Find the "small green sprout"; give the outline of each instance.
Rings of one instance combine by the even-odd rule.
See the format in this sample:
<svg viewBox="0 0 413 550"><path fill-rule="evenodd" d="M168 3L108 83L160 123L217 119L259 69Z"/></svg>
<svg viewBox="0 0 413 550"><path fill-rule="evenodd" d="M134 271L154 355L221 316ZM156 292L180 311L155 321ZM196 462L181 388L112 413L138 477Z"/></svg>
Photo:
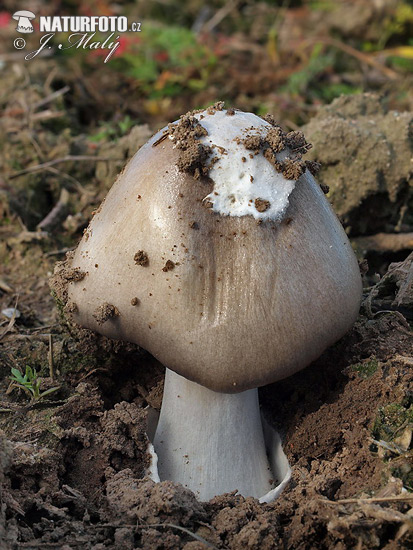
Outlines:
<svg viewBox="0 0 413 550"><path fill-rule="evenodd" d="M42 379L38 377L37 371L29 366L26 366L26 370L24 376L17 368L11 368L12 377L10 376L11 383L8 392L11 392L15 388L23 389L30 397L32 402L36 402L61 388L57 387L50 388L42 392L40 390Z"/></svg>
<svg viewBox="0 0 413 550"><path fill-rule="evenodd" d="M352 370L358 373L359 376L364 379L370 378L377 370L379 366L378 359L372 358L371 360L355 364L351 366Z"/></svg>

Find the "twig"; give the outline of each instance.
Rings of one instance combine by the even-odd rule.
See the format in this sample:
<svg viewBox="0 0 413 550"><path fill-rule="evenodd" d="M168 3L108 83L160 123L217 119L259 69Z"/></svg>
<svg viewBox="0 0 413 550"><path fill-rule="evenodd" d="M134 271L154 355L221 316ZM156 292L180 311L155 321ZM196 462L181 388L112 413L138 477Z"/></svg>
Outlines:
<svg viewBox="0 0 413 550"><path fill-rule="evenodd" d="M408 233L395 233L391 234L384 233L380 233L370 236L360 237L353 239L354 243L360 248L367 251L372 250L378 252L397 252L403 250L413 249L413 232Z"/></svg>
<svg viewBox="0 0 413 550"><path fill-rule="evenodd" d="M30 410L38 409L42 409L52 407L57 407L63 405L67 403L71 396L67 398L53 401L44 399L40 401L32 402L22 406L12 403L0 403L0 412L11 412L19 414L24 413Z"/></svg>
<svg viewBox="0 0 413 550"><path fill-rule="evenodd" d="M412 335L412 331L408 322L401 312L396 310L386 310L382 309L384 310L379 310L375 312L372 314L372 318L373 318L381 314L391 314L398 318L401 323L404 327L398 327L398 330L409 335L410 336Z"/></svg>
<svg viewBox="0 0 413 550"><path fill-rule="evenodd" d="M23 341L25 340L30 342L31 341L35 341L37 340L42 342L47 343L49 339L47 334L34 334L32 335L24 334L18 333L20 334L8 334L4 335L5 341L12 341L14 340L19 341L19 340Z"/></svg>
<svg viewBox="0 0 413 550"><path fill-rule="evenodd" d="M78 180L71 175L64 172L56 168L52 167L48 167L46 170L51 173L57 175L58 175L74 183L75 186L78 191L82 194L86 193L81 184Z"/></svg>
<svg viewBox="0 0 413 550"><path fill-rule="evenodd" d="M315 43L321 43L335 47L343 51L349 55L356 58L363 63L367 64L373 67L385 75L388 79L394 80L399 77L398 73L387 67L382 64L375 59L371 56L359 51L352 47L338 40L326 37L318 37L313 39L308 42Z"/></svg>
<svg viewBox="0 0 413 550"><path fill-rule="evenodd" d="M393 502L398 502L413 501L413 494L407 494L409 495L404 495L384 497L358 498L352 498L344 499L333 501L326 499L318 499L319 501L324 503L333 505L350 504L378 503Z"/></svg>
<svg viewBox="0 0 413 550"><path fill-rule="evenodd" d="M17 548L25 548L41 550L40 549L46 550L49 549L62 549L62 542L55 543L49 542L39 542L37 538L37 540L26 542L21 542L16 544L18 544ZM84 548L88 546L88 541L84 540L70 540L70 547L74 546L77 547Z"/></svg>
<svg viewBox="0 0 413 550"><path fill-rule="evenodd" d="M155 147L165 140L169 135L169 133L168 131L166 132L152 144L152 147Z"/></svg>
<svg viewBox="0 0 413 550"><path fill-rule="evenodd" d="M54 382L54 367L53 346L53 335L51 332L49 335L49 347L48 354L49 372L52 382Z"/></svg>
<svg viewBox="0 0 413 550"><path fill-rule="evenodd" d="M65 113L62 111L53 111L49 109L44 110L38 113L35 113L30 116L31 121L45 120L63 117Z"/></svg>
<svg viewBox="0 0 413 550"><path fill-rule="evenodd" d="M93 374L94 374L97 372L109 372L109 369L101 367L100 367L93 369L80 378L78 382L79 383L81 382Z"/></svg>
<svg viewBox="0 0 413 550"><path fill-rule="evenodd" d="M61 191L58 201L52 209L46 216L37 226L37 230L46 230L50 229L54 225L55 225L62 213L66 208L69 201L69 194L67 190L63 188Z"/></svg>
<svg viewBox="0 0 413 550"><path fill-rule="evenodd" d="M43 231L32 231L22 230L18 235L18 236L12 239L9 241L13 240L13 242L24 242L29 243L35 241L41 242L43 239L47 239L49 238L49 234L47 232Z"/></svg>
<svg viewBox="0 0 413 550"><path fill-rule="evenodd" d="M55 66L49 73L44 83L43 88L46 94L51 88L51 84L53 81L56 75L58 68Z"/></svg>
<svg viewBox="0 0 413 550"><path fill-rule="evenodd" d="M201 31L208 33L212 31L232 10L236 8L238 4L238 0L233 0L227 3L226 3L214 14L210 20L206 22Z"/></svg>
<svg viewBox="0 0 413 550"><path fill-rule="evenodd" d="M0 279L0 290L7 293L12 293L13 291L13 290L4 280Z"/></svg>
<svg viewBox="0 0 413 550"><path fill-rule="evenodd" d="M55 407L63 405L67 403L69 398L65 399L57 400L54 401L50 400L45 400L43 399L40 401L33 402L26 406L23 410L42 409L44 408ZM60 390L60 385L59 388Z"/></svg>
<svg viewBox="0 0 413 550"><path fill-rule="evenodd" d="M166 523L161 523L157 524L150 524L143 526L137 526L143 528L162 528L167 527L179 530L185 533L193 538L198 541L215 550L218 550L217 547L205 539L185 528L174 524Z"/></svg>
<svg viewBox="0 0 413 550"><path fill-rule="evenodd" d="M115 529L124 527L129 528L134 530L138 529L161 528L171 528L179 530L190 536L196 540L215 550L218 550L217 547L202 537L185 528L181 526L169 523L145 524L136 525L124 524L110 523L106 523L101 525L90 525L86 527L91 528L115 528Z"/></svg>
<svg viewBox="0 0 413 550"><path fill-rule="evenodd" d="M50 257L51 256L65 254L70 251L74 249L74 247L66 247L61 249L48 252L47 254L46 252L46 257Z"/></svg>
<svg viewBox="0 0 413 550"><path fill-rule="evenodd" d="M76 190L79 194L83 196L91 197L95 196L96 192L94 189L89 191L83 187L79 180L71 175L56 168L52 167L46 167L46 171L60 176L72 182L73 182L74 186Z"/></svg>
<svg viewBox="0 0 413 550"><path fill-rule="evenodd" d="M40 146L33 133L31 132L29 132L29 139L40 161L44 161L44 154Z"/></svg>
<svg viewBox="0 0 413 550"><path fill-rule="evenodd" d="M392 442L387 442L383 440L378 440L371 438L371 442L375 444L376 446L381 447L395 454L403 455L406 451L403 449L398 445Z"/></svg>
<svg viewBox="0 0 413 550"><path fill-rule="evenodd" d="M67 93L70 89L71 88L67 85L62 88L52 93L48 96L33 105L33 109L36 109L42 106Z"/></svg>
<svg viewBox="0 0 413 550"><path fill-rule="evenodd" d="M6 334L11 330L14 325L15 324L17 307L19 296L18 297L17 295L13 313L8 324L4 330L0 335L0 342Z"/></svg>
<svg viewBox="0 0 413 550"><path fill-rule="evenodd" d="M29 328L25 329L29 332L36 332L41 331L46 329L50 329L59 326L59 323L53 323L55 324L46 325L42 325L37 327ZM46 337L46 334L45 335Z"/></svg>
<svg viewBox="0 0 413 550"><path fill-rule="evenodd" d="M67 156L55 159L36 165L30 167L10 175L7 179L13 179L21 176L30 173L43 170L50 167L63 162L74 161L84 161L107 162L111 162L123 160L122 159L111 157L101 157L89 155L65 155Z"/></svg>

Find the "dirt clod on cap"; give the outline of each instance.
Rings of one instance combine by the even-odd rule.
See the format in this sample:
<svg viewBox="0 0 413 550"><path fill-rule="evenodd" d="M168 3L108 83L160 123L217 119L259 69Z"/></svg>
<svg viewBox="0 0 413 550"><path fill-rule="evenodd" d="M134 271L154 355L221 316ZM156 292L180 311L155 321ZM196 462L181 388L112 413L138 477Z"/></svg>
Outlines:
<svg viewBox="0 0 413 550"><path fill-rule="evenodd" d="M106 302L97 308L93 314L93 316L96 320L99 325L104 324L108 320L112 318L120 316L119 310L113 305Z"/></svg>
<svg viewBox="0 0 413 550"><path fill-rule="evenodd" d="M149 263L149 259L147 253L142 250L139 250L139 251L135 253L134 258L135 264L138 265L143 266L147 266Z"/></svg>

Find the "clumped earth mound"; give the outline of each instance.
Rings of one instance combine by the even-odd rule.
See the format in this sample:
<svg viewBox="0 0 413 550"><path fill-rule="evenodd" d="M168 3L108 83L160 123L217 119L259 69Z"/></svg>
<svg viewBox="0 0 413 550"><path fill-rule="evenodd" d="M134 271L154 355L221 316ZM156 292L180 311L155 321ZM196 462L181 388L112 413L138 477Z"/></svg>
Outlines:
<svg viewBox="0 0 413 550"><path fill-rule="evenodd" d="M322 169L318 177L320 183L330 186L329 197L337 214L349 229L352 236L373 234L378 231L393 232L408 232L413 230L413 165L412 161L413 139L413 113L388 110L384 99L370 93L356 95L342 96L328 105L321 107L315 117L301 129L313 146L308 156L322 164Z"/></svg>

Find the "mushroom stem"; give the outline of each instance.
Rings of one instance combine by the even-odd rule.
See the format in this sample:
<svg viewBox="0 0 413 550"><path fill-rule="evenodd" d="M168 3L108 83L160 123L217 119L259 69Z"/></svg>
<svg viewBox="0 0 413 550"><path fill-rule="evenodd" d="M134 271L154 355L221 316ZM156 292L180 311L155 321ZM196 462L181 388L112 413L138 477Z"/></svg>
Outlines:
<svg viewBox="0 0 413 550"><path fill-rule="evenodd" d="M214 496L237 489L240 494L258 498L272 489L272 475L266 453L258 399L258 390L254 389L235 394L217 393L188 380L167 368L162 406L153 446L158 456L158 467L160 479L178 482L195 492L200 500L208 500Z"/></svg>

